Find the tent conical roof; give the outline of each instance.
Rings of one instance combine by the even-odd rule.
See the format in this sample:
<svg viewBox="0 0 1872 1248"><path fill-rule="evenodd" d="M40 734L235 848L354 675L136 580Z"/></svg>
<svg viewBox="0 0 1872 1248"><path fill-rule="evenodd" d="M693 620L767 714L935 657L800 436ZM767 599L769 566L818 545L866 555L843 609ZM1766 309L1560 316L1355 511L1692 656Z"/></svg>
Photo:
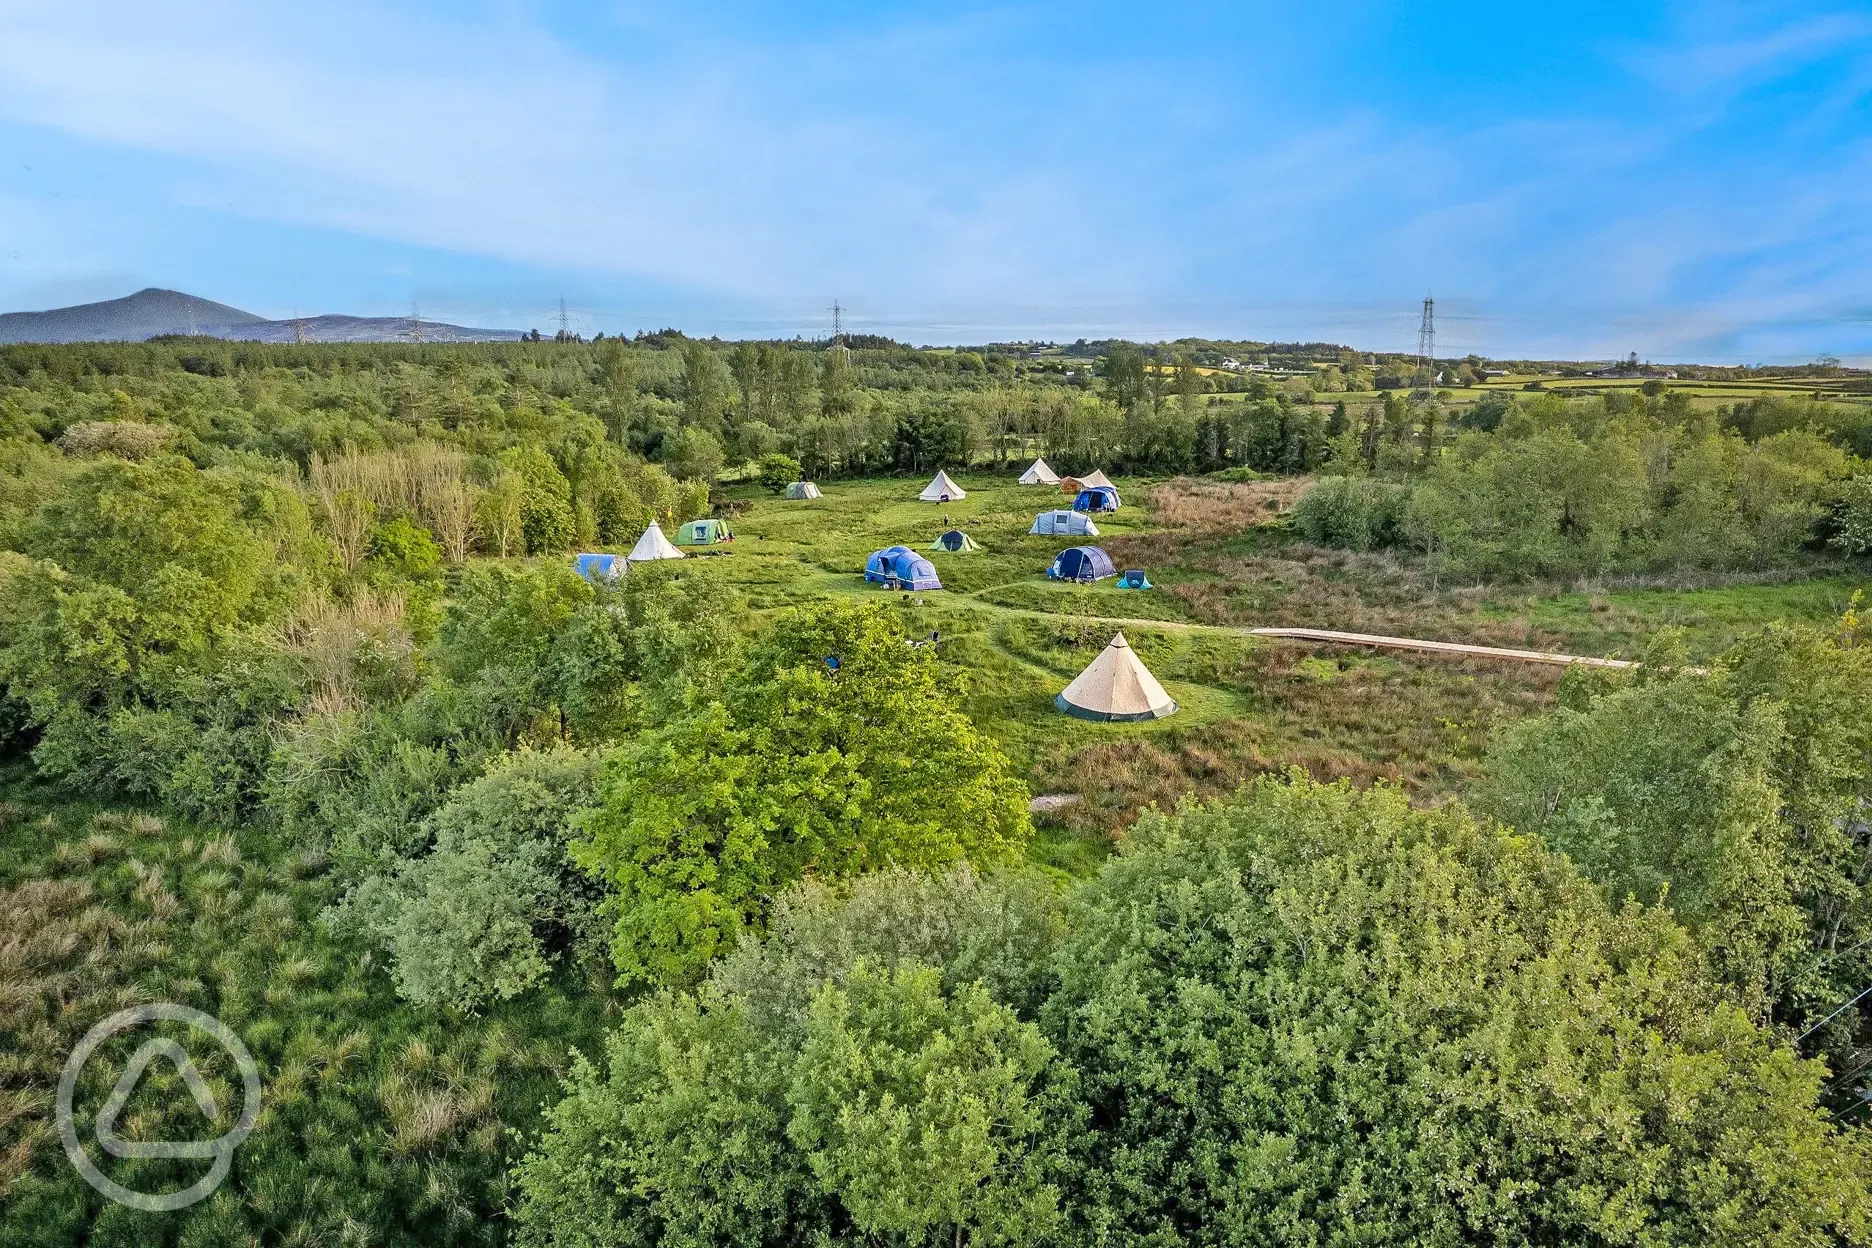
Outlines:
<svg viewBox="0 0 1872 1248"><path fill-rule="evenodd" d="M1060 478L1045 462L1043 458L1037 458L1018 480L1018 484L1025 485L1043 484L1050 485L1059 484Z"/></svg>
<svg viewBox="0 0 1872 1248"><path fill-rule="evenodd" d="M1096 470L1091 473L1077 478L1082 489L1097 487L1115 488L1111 482L1102 471Z"/></svg>
<svg viewBox="0 0 1872 1248"><path fill-rule="evenodd" d="M1120 631L1107 646L1056 699L1057 708L1079 718L1104 721L1131 721L1162 718L1175 712L1179 707L1136 655Z"/></svg>
<svg viewBox="0 0 1872 1248"><path fill-rule="evenodd" d="M946 471L939 471L937 475L919 495L919 500L926 502L939 502L946 498L951 501L958 500L966 497L966 492L949 477Z"/></svg>
<svg viewBox="0 0 1872 1248"><path fill-rule="evenodd" d="M675 547L665 536L657 523L653 521L640 537L626 558L628 562L638 562L685 557L684 553Z"/></svg>

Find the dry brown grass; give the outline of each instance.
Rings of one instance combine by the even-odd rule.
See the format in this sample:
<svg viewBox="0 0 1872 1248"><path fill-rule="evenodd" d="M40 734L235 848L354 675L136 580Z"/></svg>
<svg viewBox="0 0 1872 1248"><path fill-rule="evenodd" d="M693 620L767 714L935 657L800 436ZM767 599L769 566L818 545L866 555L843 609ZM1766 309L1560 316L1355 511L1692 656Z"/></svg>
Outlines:
<svg viewBox="0 0 1872 1248"><path fill-rule="evenodd" d="M1238 534L1252 527L1270 522L1291 509L1301 494L1312 484L1311 478L1280 479L1256 482L1234 483L1185 477L1147 488L1142 499L1155 525L1187 535L1213 536Z"/></svg>
<svg viewBox="0 0 1872 1248"><path fill-rule="evenodd" d="M405 599L399 594L377 594L362 588L344 602L323 596L303 602L284 630L285 645L306 663L313 683L312 706L325 714L355 708L359 703L359 684L367 662L373 672L405 666L412 661L415 647L405 620Z"/></svg>
<svg viewBox="0 0 1872 1248"><path fill-rule="evenodd" d="M465 560L476 538L476 502L480 492L470 480L468 455L458 449L431 442L418 442L404 448L376 451L345 450L334 458L312 455L306 480L348 569L356 566L363 556L373 515L408 514L429 528L452 563Z"/></svg>
<svg viewBox="0 0 1872 1248"><path fill-rule="evenodd" d="M169 440L175 430L166 426L156 426L134 421L83 421L70 425L56 442L68 455L79 456L109 454L132 460L143 459L161 449Z"/></svg>
<svg viewBox="0 0 1872 1248"><path fill-rule="evenodd" d="M498 1137L480 1129L496 1121L495 1083L453 1053L438 1053L421 1040L412 1040L403 1050L389 1074L379 1083L378 1098L393 1127L389 1151L401 1157L464 1141L472 1148L486 1148Z"/></svg>
<svg viewBox="0 0 1872 1248"><path fill-rule="evenodd" d="M1380 657L1303 645L1265 644L1248 649L1235 669L1205 681L1239 691L1253 706L1252 715L1067 750L1037 760L1032 777L1035 791L1081 794L1083 800L1047 816L1049 821L1084 832L1116 835L1152 803L1168 811L1186 796L1204 799L1227 795L1255 776L1297 766L1320 780L1397 783L1422 801L1445 799L1473 777L1489 740L1503 725L1552 706L1561 674L1559 669L1436 656Z"/></svg>
<svg viewBox="0 0 1872 1248"><path fill-rule="evenodd" d="M90 885L82 881L34 880L0 892L0 1198L27 1172L52 1135L45 1111L63 1061L80 1034L107 1008L118 1008L130 990L123 981L147 963L148 935L98 904Z"/></svg>

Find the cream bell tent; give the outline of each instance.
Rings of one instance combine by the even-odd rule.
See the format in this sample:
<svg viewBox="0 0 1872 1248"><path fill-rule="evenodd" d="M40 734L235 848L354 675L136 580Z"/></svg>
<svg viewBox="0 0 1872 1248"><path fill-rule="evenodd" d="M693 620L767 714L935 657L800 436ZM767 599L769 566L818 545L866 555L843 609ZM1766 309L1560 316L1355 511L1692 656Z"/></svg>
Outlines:
<svg viewBox="0 0 1872 1248"><path fill-rule="evenodd" d="M659 524L654 522L649 525L626 557L627 562L633 563L685 557L684 553L673 545L664 535Z"/></svg>
<svg viewBox="0 0 1872 1248"><path fill-rule="evenodd" d="M1033 463L1018 479L1019 485L1056 485L1060 483L1060 477L1045 463L1043 458L1037 458Z"/></svg>
<svg viewBox="0 0 1872 1248"><path fill-rule="evenodd" d="M816 485L809 481L800 481L788 484L784 494L785 499L793 500L821 498L821 493Z"/></svg>
<svg viewBox="0 0 1872 1248"><path fill-rule="evenodd" d="M1163 718L1176 712L1178 705L1138 658L1120 631L1091 664L1056 697L1056 708L1072 716L1094 721L1134 721Z"/></svg>
<svg viewBox="0 0 1872 1248"><path fill-rule="evenodd" d="M935 478L920 493L919 500L925 502L945 502L963 499L967 496L965 491L950 478L945 471L939 471Z"/></svg>
<svg viewBox="0 0 1872 1248"><path fill-rule="evenodd" d="M1095 470L1091 473L1077 478L1080 488L1085 489L1100 487L1116 490L1112 482L1100 471Z"/></svg>

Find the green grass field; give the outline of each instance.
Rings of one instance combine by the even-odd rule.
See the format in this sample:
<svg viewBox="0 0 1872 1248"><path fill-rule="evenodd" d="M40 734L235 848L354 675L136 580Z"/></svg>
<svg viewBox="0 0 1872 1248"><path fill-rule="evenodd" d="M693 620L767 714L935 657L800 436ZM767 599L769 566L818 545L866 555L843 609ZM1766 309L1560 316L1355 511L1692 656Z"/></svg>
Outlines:
<svg viewBox="0 0 1872 1248"><path fill-rule="evenodd" d="M1071 794L1079 800L1043 816L1035 857L1073 871L1091 865L1144 805L1226 793L1257 772L1299 765L1319 776L1395 780L1430 800L1457 790L1470 778L1495 731L1553 703L1558 669L1486 660L1357 651L1248 637L1244 630L1263 625L1299 625L1611 655L1639 655L1662 626L1681 628L1694 655L1704 658L1773 619L1830 620L1867 581L1846 576L1701 588L1433 587L1407 559L1321 550L1294 540L1280 521L1304 483L1118 480L1127 504L1117 517L1098 519L1099 538L1119 568L1144 567L1158 588L1141 592L1050 583L1043 570L1073 539L1028 535L1034 514L1069 502L1057 489L1015 485L1016 468L960 477L969 497L946 505L917 502L920 478L830 482L819 501L785 501L755 486L734 487L736 541L707 560L761 612L808 604L836 594L889 600L912 637L938 633L938 652L966 679L969 712L1021 763L1034 794ZM1182 707L1174 717L1143 724L1092 725L1057 713L1052 698L1122 629ZM897 593L865 584L860 573L869 552L897 542L925 551L944 581L943 591ZM946 518L982 547L969 555L926 550Z"/></svg>

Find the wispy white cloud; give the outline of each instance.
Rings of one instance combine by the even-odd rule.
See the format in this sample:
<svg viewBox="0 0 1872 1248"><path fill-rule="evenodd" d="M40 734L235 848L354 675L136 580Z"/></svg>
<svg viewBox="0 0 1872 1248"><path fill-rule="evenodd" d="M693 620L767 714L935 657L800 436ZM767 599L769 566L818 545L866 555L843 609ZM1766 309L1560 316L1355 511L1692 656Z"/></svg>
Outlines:
<svg viewBox="0 0 1872 1248"><path fill-rule="evenodd" d="M1736 336L1765 319L1816 325L1857 297L1872 266L1872 170L1862 146L1828 135L1730 134L1744 95L1824 62L1845 64L1787 107L1794 116L1853 122L1872 17L1829 12L1614 49L1627 81L1618 109L1563 95L1465 124L1363 97L1356 73L1336 64L1341 99L1311 86L1306 68L1282 67L1280 39L1207 49L1199 22L1186 52L1168 58L1115 39L1095 55L1056 53L1058 21L1016 8L860 20L778 32L650 6L593 22L603 38L577 40L530 7L422 12L337 0L310 10L204 1L183 7L109 3L61 7L0 0L0 118L169 162L124 197L155 212L222 214L586 275L590 286L677 293L684 308L714 306L717 324L782 320L839 294L900 325L1104 330L1281 332L1370 323L1380 302L1408 309L1426 288L1471 313L1482 351L1566 340L1596 349L1641 331L1648 351ZM21 227L47 254L0 271L47 281L62 263L52 242L92 225L40 214Z"/></svg>

